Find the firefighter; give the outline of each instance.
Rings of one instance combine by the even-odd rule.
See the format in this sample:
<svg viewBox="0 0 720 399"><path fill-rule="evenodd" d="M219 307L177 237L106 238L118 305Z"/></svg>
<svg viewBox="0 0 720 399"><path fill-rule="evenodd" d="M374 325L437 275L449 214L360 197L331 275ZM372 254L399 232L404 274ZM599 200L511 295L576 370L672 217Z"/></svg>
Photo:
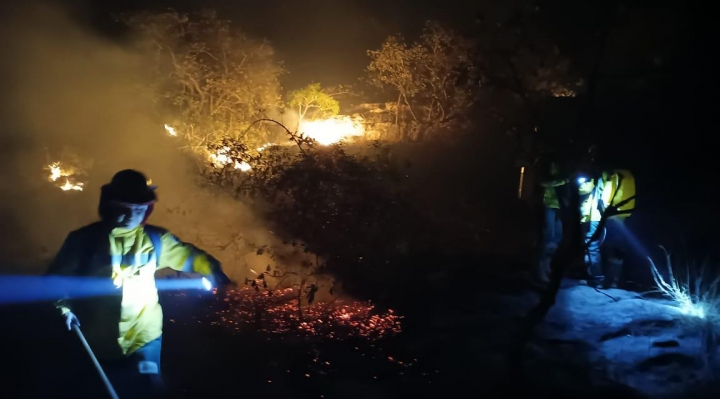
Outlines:
<svg viewBox="0 0 720 399"><path fill-rule="evenodd" d="M602 198L604 185L602 175L596 176L588 172L581 172L576 175L580 205L580 219L584 240L586 246L584 259L586 279L586 283L591 286L596 287L602 285L604 278L601 255L600 246L603 236L602 232L598 232L598 228L602 217L601 206L599 204Z"/></svg>
<svg viewBox="0 0 720 399"><path fill-rule="evenodd" d="M604 185L601 200L598 205L599 209L605 220L606 237L601 247L601 255L605 277L604 288L617 288L622 272L623 265L628 259L632 249L628 246L629 240L626 223L635 207L635 179L633 173L625 168L602 173Z"/></svg>
<svg viewBox="0 0 720 399"><path fill-rule="evenodd" d="M537 286L544 287L550 282L550 267L551 259L562 238L562 224L560 216L560 202L558 196L558 190L568 183L568 179L561 176L558 163L555 159L550 159L545 176L541 178L540 185L543 189L543 213L541 239L536 267L536 274L535 278Z"/></svg>
<svg viewBox="0 0 720 399"><path fill-rule="evenodd" d="M198 273L205 276L218 288L230 284L229 278L224 274L218 261L210 255L190 244L182 242L175 236L164 229L146 224L156 200L155 187L150 185L144 174L134 170L124 170L115 174L111 182L102 187L99 205L100 221L81 228L69 234L49 269L47 274L95 278L120 295L86 299L65 298L57 303L68 329L74 324L80 325L88 342L108 374L120 397L137 398L159 397L164 393L160 362L163 317L154 276L157 269L170 268L178 271Z"/></svg>

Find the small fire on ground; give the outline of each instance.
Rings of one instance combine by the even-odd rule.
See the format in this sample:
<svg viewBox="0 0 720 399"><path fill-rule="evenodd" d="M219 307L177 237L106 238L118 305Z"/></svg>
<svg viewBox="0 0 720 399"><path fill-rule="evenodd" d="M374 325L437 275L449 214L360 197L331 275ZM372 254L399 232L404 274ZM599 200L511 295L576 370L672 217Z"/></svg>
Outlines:
<svg viewBox="0 0 720 399"><path fill-rule="evenodd" d="M177 137L177 133L174 127L167 125L169 124L164 124L164 127L166 131L170 136Z"/></svg>
<svg viewBox="0 0 720 399"><path fill-rule="evenodd" d="M307 121L301 121L298 128L300 133L315 140L321 145L325 146L337 143L352 137L358 137L364 135L365 130L363 125L360 120L352 118L349 116L336 116L331 118ZM234 161L228 154L232 149L225 147L213 152L207 151L207 157L215 168L222 168L228 165L232 165L234 169L244 172L252 171L252 166L246 162L242 161ZM256 149L259 153L270 147L279 146L289 146L295 144L292 142L286 142L282 143L266 143ZM178 131L172 126L164 124L165 131L172 137L178 137Z"/></svg>
<svg viewBox="0 0 720 399"><path fill-rule="evenodd" d="M228 291L224 301L229 306L217 313L220 320L218 324L240 332L249 326L263 332L279 334L295 334L335 339L360 338L372 341L400 333L402 329L401 317L392 310L381 312L370 302L337 300L331 303L316 303L302 308L302 321L297 308L297 290L292 288L270 291L256 291L248 286Z"/></svg>
<svg viewBox="0 0 720 399"><path fill-rule="evenodd" d="M231 149L228 147L224 147L214 153L210 153L209 157L215 167L221 168L226 165L233 163L233 159L227 154ZM250 165L246 162L242 161L234 161L234 168L239 170L243 172L246 172L252 169Z"/></svg>
<svg viewBox="0 0 720 399"><path fill-rule="evenodd" d="M47 168L50 172L49 180L55 184L59 188L64 191L82 191L84 184L75 180L73 176L75 173L73 168L69 167L66 168L61 162L55 162L47 166Z"/></svg>

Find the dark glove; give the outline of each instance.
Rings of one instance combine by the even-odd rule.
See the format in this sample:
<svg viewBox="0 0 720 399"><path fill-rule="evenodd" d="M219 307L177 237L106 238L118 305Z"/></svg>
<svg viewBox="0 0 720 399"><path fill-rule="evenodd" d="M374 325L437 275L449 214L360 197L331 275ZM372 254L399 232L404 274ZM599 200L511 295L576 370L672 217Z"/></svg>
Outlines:
<svg viewBox="0 0 720 399"><path fill-rule="evenodd" d="M601 214L605 212L606 208L606 206L603 200L601 199L599 199L598 202L598 210L599 210Z"/></svg>
<svg viewBox="0 0 720 399"><path fill-rule="evenodd" d="M211 263L211 275L207 276L207 278L211 283L213 288L221 289L226 287L232 284L232 282L228 276L223 272L220 262L216 259L212 257L208 257Z"/></svg>
<svg viewBox="0 0 720 399"><path fill-rule="evenodd" d="M232 285L232 281L230 279L223 271L218 268L218 269L214 271L212 275L208 276L208 280L212 283L213 288L224 288Z"/></svg>

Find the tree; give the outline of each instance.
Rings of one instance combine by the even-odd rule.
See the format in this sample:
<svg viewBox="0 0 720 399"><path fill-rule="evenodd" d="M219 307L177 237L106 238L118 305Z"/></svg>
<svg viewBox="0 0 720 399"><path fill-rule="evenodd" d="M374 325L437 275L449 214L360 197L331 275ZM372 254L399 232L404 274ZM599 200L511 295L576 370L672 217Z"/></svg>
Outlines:
<svg viewBox="0 0 720 399"><path fill-rule="evenodd" d="M271 147L260 152L250 151L241 143L228 139L216 146L230 149L225 153L233 161L221 169L214 170L209 181L240 199L257 201L261 206L257 207L267 219L276 235L285 241L325 260L313 262L295 273L299 279L312 277L319 267L337 272L339 268L353 269L351 265L362 266L374 261L382 263L398 250L396 244L401 238L419 231L424 222L409 204L410 196L405 187L401 166L393 159L387 148L377 145L370 147L368 155L352 154L340 144L324 146L299 133L284 129L289 140L296 144L292 147ZM230 165L236 162L248 162L253 169L243 174ZM270 123L280 124L274 121L263 120Z"/></svg>
<svg viewBox="0 0 720 399"><path fill-rule="evenodd" d="M409 129L405 130L404 138L422 140L427 134L465 127L467 120L467 112L473 104L474 91L476 87L475 70L471 61L471 45L462 35L435 22L428 22L423 33L417 41L411 44L406 43L402 37L391 36L384 42L379 50L368 51L371 61L367 68L369 82L382 89L392 89L397 95L397 105L396 124L403 122L400 109L403 105L409 115Z"/></svg>
<svg viewBox="0 0 720 399"><path fill-rule="evenodd" d="M539 138L549 131L573 130L576 115L572 108L578 101L566 99L584 96L586 87L586 79L569 57L562 53L558 45L548 33L535 4L527 4L514 12L509 18L487 21L482 14L478 15L475 33L473 59L480 71L482 88L478 100L481 105L478 109L481 117L485 117L492 126L516 137L518 146L526 153L533 152ZM523 158L533 158L531 154Z"/></svg>
<svg viewBox="0 0 720 399"><path fill-rule="evenodd" d="M310 119L325 118L337 115L339 112L339 102L329 92L325 90L317 83L312 83L301 89L290 92L289 96L289 103L290 107L297 109L299 117L298 123L304 119L310 111Z"/></svg>
<svg viewBox="0 0 720 399"><path fill-rule="evenodd" d="M170 115L178 123L174 124L194 149L202 148L222 137L233 137L249 145L261 145L268 141L269 131L262 129L247 130L264 110L279 107L281 102L281 88L279 78L284 72L281 64L276 60L273 48L266 42L252 39L230 25L229 21L219 19L213 10L195 14L182 14L172 11L159 14L141 13L124 18L126 23L136 35L142 48L151 59L154 68L150 69L152 84L148 91L158 108L160 115Z"/></svg>

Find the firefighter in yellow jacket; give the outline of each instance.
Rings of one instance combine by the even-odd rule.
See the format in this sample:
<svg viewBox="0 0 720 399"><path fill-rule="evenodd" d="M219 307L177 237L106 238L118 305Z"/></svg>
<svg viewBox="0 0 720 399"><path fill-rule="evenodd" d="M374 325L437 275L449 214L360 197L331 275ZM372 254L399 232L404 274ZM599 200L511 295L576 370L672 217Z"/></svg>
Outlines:
<svg viewBox="0 0 720 399"><path fill-rule="evenodd" d="M604 278L600 247L602 239L597 232L602 216L600 203L603 193L604 182L601 176L593 176L587 173L580 173L577 177L580 205L580 220L586 246L586 251L584 259L586 270L587 283L591 286L598 286L603 284Z"/></svg>
<svg viewBox="0 0 720 399"><path fill-rule="evenodd" d="M74 323L80 324L87 340L115 384L120 396L137 398L155 397L164 391L160 371L160 356L163 317L154 276L157 269L170 268L178 271L198 273L208 277L217 288L231 283L216 259L191 244L184 243L164 229L145 224L156 200L155 187L150 185L142 173L132 170L124 170L117 173L109 184L102 186L99 208L101 220L69 233L47 274L95 278L119 295L79 300L72 298L58 302L68 328Z"/></svg>
<svg viewBox="0 0 720 399"><path fill-rule="evenodd" d="M601 246L601 250L604 274L605 278L603 283L605 288L617 288L621 277L623 265L627 262L633 251L629 244L630 237L625 223L635 208L635 178L632 172L626 169L618 169L604 172L602 176L603 186L601 200L598 204L598 208L605 219L605 239Z"/></svg>
<svg viewBox="0 0 720 399"><path fill-rule="evenodd" d="M580 199L580 216L586 243L585 263L587 268L588 285L597 286L601 285L605 288L616 288L621 272L621 265L624 259L628 255L627 240L624 221L635 208L635 182L633 174L627 170L613 170L594 177L582 174L578 175L578 184ZM603 231L597 232L603 219L605 219Z"/></svg>
<svg viewBox="0 0 720 399"><path fill-rule="evenodd" d="M544 217L542 223L541 243L539 247L538 259L537 259L535 280L538 286L545 287L550 281L550 264L552 256L560 243L562 236L562 224L560 216L560 202L558 196L558 189L568 183L568 179L561 176L558 163L554 160L550 160L548 173L541 177L540 185L543 189L543 205Z"/></svg>

